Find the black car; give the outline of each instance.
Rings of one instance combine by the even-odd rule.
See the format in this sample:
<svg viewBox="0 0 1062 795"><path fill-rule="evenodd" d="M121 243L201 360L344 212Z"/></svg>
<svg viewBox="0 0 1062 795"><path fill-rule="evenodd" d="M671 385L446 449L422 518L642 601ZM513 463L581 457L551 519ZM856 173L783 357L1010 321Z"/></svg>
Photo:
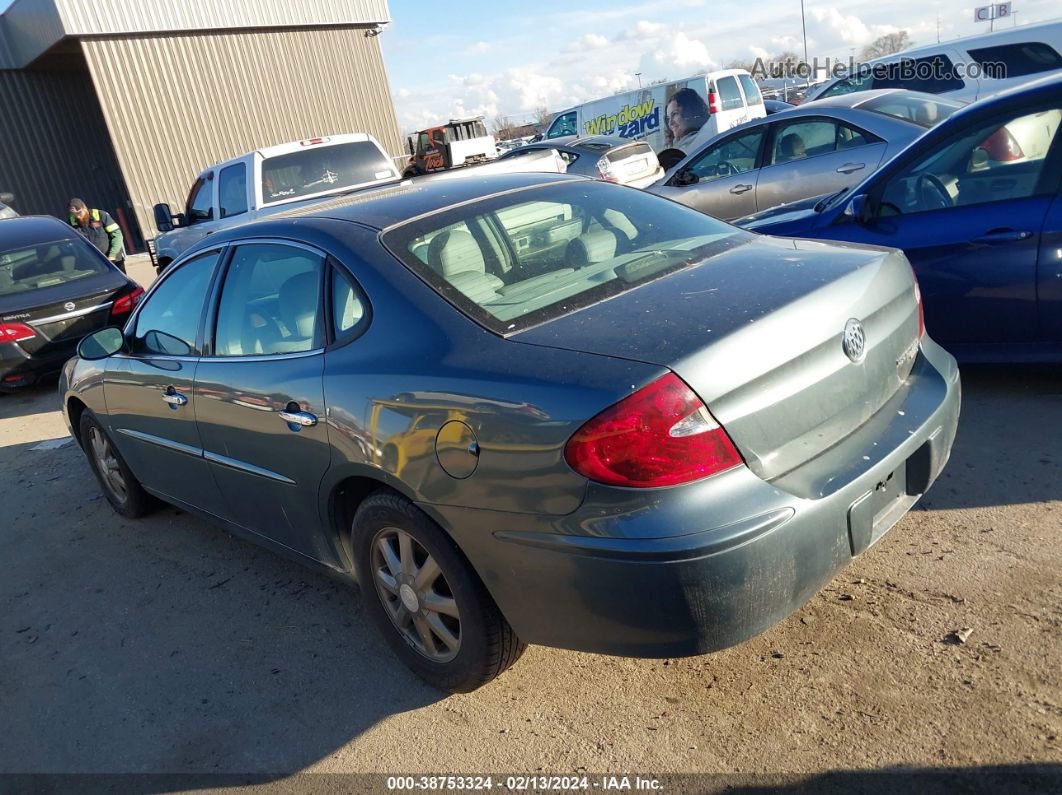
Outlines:
<svg viewBox="0 0 1062 795"><path fill-rule="evenodd" d="M77 343L86 335L109 325L122 324L140 299L144 289L122 273L79 233L54 217L17 217L0 220L0 393L31 385L41 376L58 371L66 360L74 355Z"/></svg>

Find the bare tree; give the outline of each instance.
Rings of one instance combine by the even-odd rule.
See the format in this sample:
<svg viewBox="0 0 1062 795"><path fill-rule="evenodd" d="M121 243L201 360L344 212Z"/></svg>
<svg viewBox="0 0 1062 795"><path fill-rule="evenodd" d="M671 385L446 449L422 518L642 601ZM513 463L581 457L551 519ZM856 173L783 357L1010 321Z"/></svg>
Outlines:
<svg viewBox="0 0 1062 795"><path fill-rule="evenodd" d="M511 137L517 126L509 117L499 114L493 120L492 124L494 129L494 133L497 139L506 140Z"/></svg>
<svg viewBox="0 0 1062 795"><path fill-rule="evenodd" d="M541 106L536 108L533 114L533 124L539 127L545 127L552 121L554 114L549 111L545 106Z"/></svg>
<svg viewBox="0 0 1062 795"><path fill-rule="evenodd" d="M869 60L899 52L910 48L913 44L906 29L900 31L886 34L876 39L862 50L861 56L863 60Z"/></svg>
<svg viewBox="0 0 1062 795"><path fill-rule="evenodd" d="M756 61L747 59L738 58L730 61L726 64L724 68L729 69L742 69L751 73L753 72L756 65Z"/></svg>

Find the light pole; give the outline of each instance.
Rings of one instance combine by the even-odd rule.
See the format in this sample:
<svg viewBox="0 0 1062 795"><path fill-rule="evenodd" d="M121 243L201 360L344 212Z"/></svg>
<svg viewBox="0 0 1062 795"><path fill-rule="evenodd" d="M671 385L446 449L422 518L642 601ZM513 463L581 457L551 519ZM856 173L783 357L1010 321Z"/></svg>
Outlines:
<svg viewBox="0 0 1062 795"><path fill-rule="evenodd" d="M804 59L805 66L808 64L808 56L807 47L806 30L804 8L804 0L801 0L801 9L802 31L803 37Z"/></svg>
<svg viewBox="0 0 1062 795"><path fill-rule="evenodd" d="M641 75L642 73L638 72L640 73L636 73L636 77L638 78L639 86L640 89L642 87L641 80Z"/></svg>

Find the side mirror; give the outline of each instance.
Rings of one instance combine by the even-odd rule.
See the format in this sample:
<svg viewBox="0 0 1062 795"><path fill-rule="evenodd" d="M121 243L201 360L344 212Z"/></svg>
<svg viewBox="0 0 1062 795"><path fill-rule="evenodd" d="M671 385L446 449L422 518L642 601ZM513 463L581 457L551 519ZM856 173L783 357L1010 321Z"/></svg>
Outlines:
<svg viewBox="0 0 1062 795"><path fill-rule="evenodd" d="M686 186L696 184L699 182L699 177L691 170L687 168L684 168L675 175L674 183L678 186Z"/></svg>
<svg viewBox="0 0 1062 795"><path fill-rule="evenodd" d="M872 219L872 215L870 205L867 200L866 194L857 194L850 199L843 211L844 215L859 223L864 225L869 223Z"/></svg>
<svg viewBox="0 0 1062 795"><path fill-rule="evenodd" d="M153 209L155 223L158 230L163 233L172 231L176 226L172 212L168 204L161 203L155 205Z"/></svg>
<svg viewBox="0 0 1062 795"><path fill-rule="evenodd" d="M106 327L82 339L77 348L77 353L80 358L91 361L104 359L120 351L124 346L125 342L122 330L116 327Z"/></svg>
<svg viewBox="0 0 1062 795"><path fill-rule="evenodd" d="M0 195L0 203L11 205L15 201L15 197L12 193L6 192L2 192Z"/></svg>

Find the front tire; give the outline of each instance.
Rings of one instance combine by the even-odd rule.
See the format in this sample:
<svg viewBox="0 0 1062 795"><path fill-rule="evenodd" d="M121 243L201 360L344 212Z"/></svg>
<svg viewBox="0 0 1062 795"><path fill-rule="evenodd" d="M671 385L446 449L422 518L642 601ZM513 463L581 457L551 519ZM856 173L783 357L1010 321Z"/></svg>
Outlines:
<svg viewBox="0 0 1062 795"><path fill-rule="evenodd" d="M450 692L470 692L490 681L516 662L526 648L502 615L484 585L447 535L426 515L406 499L389 493L376 493L362 503L353 519L352 538L356 569L367 610L399 658L420 677L438 689Z"/></svg>
<svg viewBox="0 0 1062 795"><path fill-rule="evenodd" d="M127 465L110 438L92 414L87 409L81 416L79 427L81 446L108 502L117 513L128 518L137 518L148 514L158 506L157 501L144 490Z"/></svg>

